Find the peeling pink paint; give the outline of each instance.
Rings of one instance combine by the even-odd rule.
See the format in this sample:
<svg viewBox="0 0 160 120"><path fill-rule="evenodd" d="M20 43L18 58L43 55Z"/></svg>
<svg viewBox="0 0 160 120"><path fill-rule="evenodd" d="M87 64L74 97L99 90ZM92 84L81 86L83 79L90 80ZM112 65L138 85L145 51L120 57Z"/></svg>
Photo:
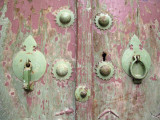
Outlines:
<svg viewBox="0 0 160 120"><path fill-rule="evenodd" d="M143 1L141 0L140 3L139 7L140 9L141 14L142 12L141 17L142 19L144 24L148 23L152 21L152 22L156 20L156 18L159 22L160 20L159 14L160 14L157 10L158 6L160 6L160 4L159 0L153 0Z"/></svg>
<svg viewBox="0 0 160 120"><path fill-rule="evenodd" d="M26 97L27 103L30 107L32 104L32 97L30 97L27 95Z"/></svg>
<svg viewBox="0 0 160 120"><path fill-rule="evenodd" d="M11 94L13 97L15 93L13 92L11 92Z"/></svg>
<svg viewBox="0 0 160 120"><path fill-rule="evenodd" d="M8 74L7 77L10 81L11 78L11 75Z"/></svg>
<svg viewBox="0 0 160 120"><path fill-rule="evenodd" d="M37 93L39 96L41 92L40 93L40 89Z"/></svg>
<svg viewBox="0 0 160 120"><path fill-rule="evenodd" d="M44 105L45 101L44 99L42 102L43 111L45 109Z"/></svg>
<svg viewBox="0 0 160 120"><path fill-rule="evenodd" d="M5 82L5 86L8 86L9 84L9 82Z"/></svg>
<svg viewBox="0 0 160 120"><path fill-rule="evenodd" d="M155 73L154 77L150 77L151 80L153 81L157 81L157 75Z"/></svg>

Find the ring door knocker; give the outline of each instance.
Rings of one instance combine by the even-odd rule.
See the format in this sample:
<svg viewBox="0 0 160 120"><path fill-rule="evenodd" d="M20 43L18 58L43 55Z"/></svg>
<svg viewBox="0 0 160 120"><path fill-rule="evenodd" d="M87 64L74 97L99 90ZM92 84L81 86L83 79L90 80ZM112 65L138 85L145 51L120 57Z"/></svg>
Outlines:
<svg viewBox="0 0 160 120"><path fill-rule="evenodd" d="M133 61L130 66L130 70L131 76L135 79L140 80L145 78L146 76L148 71L147 70L145 65L140 59L140 55L136 55L134 56L133 57Z"/></svg>
<svg viewBox="0 0 160 120"><path fill-rule="evenodd" d="M122 57L122 66L124 70L127 74L133 78L133 82L136 84L140 84L145 77L146 77L151 65L151 60L150 56L147 51L143 48L141 48L141 43L136 35L134 35L131 40L129 44L128 49L126 49Z"/></svg>
<svg viewBox="0 0 160 120"><path fill-rule="evenodd" d="M37 44L32 36L31 35L27 37L22 45L25 50L22 50L17 53L13 59L13 61L12 65L14 73L18 79L22 80L23 82L23 86L24 90L28 91L32 91L33 89L33 82L38 80L42 77L45 72L46 68L46 61L44 55L39 51L35 49L37 45Z"/></svg>

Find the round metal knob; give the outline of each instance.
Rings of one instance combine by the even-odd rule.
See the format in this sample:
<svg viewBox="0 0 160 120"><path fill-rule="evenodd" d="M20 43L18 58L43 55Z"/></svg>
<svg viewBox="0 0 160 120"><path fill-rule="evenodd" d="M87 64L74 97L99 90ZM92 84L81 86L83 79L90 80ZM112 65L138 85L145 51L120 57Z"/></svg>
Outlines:
<svg viewBox="0 0 160 120"><path fill-rule="evenodd" d="M98 19L98 23L102 26L105 27L109 25L109 18L106 16L102 16Z"/></svg>
<svg viewBox="0 0 160 120"><path fill-rule="evenodd" d="M57 75L61 76L62 77L66 76L68 72L68 67L64 64L60 64L59 66L58 64L56 71Z"/></svg>
<svg viewBox="0 0 160 120"><path fill-rule="evenodd" d="M104 76L108 76L111 72L111 68L107 65L102 65L104 66L100 67L100 74Z"/></svg>
<svg viewBox="0 0 160 120"><path fill-rule="evenodd" d="M71 21L71 17L70 13L66 12L64 12L60 15L60 19L59 17L61 23L66 24L67 24Z"/></svg>
<svg viewBox="0 0 160 120"><path fill-rule="evenodd" d="M87 96L87 93L85 92L81 92L80 95L83 99L84 98Z"/></svg>

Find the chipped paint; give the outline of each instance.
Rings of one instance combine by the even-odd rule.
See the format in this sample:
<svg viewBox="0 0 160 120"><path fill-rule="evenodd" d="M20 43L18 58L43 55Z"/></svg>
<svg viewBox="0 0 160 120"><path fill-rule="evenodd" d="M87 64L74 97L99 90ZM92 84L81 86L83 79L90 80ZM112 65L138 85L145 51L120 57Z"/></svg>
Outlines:
<svg viewBox="0 0 160 120"><path fill-rule="evenodd" d="M160 61L160 15L159 17L160 9L160 0L76 0L7 0L1 0L0 3L0 83L0 119L5 120L88 120L97 120L101 113L107 113L99 119L143 120L159 119L160 95L158 93L160 90L160 73L159 75ZM13 55L19 51L24 40L28 35L32 35L35 39L38 47L37 49L43 53L47 62L47 67L44 75L42 78L35 82L34 89L31 93L24 93L22 86L23 83L13 74L12 65ZM123 71L121 63L121 57L131 38L136 33L142 45L138 47L146 49L151 56L152 64L147 76L141 85L134 85L128 75ZM73 66L73 73L69 80L65 81L57 81L51 73L54 62L59 59L67 59ZM106 60L112 62L115 69L115 76L108 81L104 81L96 77L94 68L99 62L103 60L102 53L107 52ZM55 20L55 16L58 11L64 8L69 8L75 15L75 23L69 28L62 28L57 25ZM95 27L94 20L96 13L105 12L112 15L113 20L113 24L112 28L106 31L101 31ZM85 85L91 89L91 95L89 101L82 103L75 101L74 91L80 85ZM130 49L134 48L130 45Z"/></svg>

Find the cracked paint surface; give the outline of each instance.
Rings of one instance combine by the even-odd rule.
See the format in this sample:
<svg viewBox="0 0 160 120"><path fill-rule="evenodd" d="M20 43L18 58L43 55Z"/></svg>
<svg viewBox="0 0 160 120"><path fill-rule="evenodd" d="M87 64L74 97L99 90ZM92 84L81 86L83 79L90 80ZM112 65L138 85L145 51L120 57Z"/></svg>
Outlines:
<svg viewBox="0 0 160 120"><path fill-rule="evenodd" d="M155 120L159 118L160 108L160 97L159 93L160 89L160 63L160 1L158 0L76 0L6 0L1 0L0 3L0 82L0 119L11 120L81 120L105 120L109 119L114 120L120 119L121 120ZM14 74L12 68L12 63L13 55L19 51L23 42L28 35L32 35L38 44L38 50L44 54L47 62L47 67L44 75L35 83L33 92L27 94L23 91L22 84L23 84ZM123 70L121 64L121 58L131 38L135 33L142 44L141 48L145 48L150 54L152 61L151 68L147 76L139 86L132 83L132 79ZM54 61L59 59L67 59L73 66L73 72L71 78L65 81L56 81L52 76L51 71ZM103 52L107 53L106 61L112 61L115 71L115 76L108 81L104 81L96 77L94 69L97 64L103 60L102 54ZM74 24L69 28L59 28L55 21L55 16L58 11L65 8L68 8L73 11L76 17ZM95 15L101 12L107 12L112 15L113 20L113 24L112 28L106 31L102 31L96 28L94 21ZM76 101L74 96L75 88L80 85L86 85L91 91L91 96L87 102L83 103ZM132 49L133 45L129 47Z"/></svg>

